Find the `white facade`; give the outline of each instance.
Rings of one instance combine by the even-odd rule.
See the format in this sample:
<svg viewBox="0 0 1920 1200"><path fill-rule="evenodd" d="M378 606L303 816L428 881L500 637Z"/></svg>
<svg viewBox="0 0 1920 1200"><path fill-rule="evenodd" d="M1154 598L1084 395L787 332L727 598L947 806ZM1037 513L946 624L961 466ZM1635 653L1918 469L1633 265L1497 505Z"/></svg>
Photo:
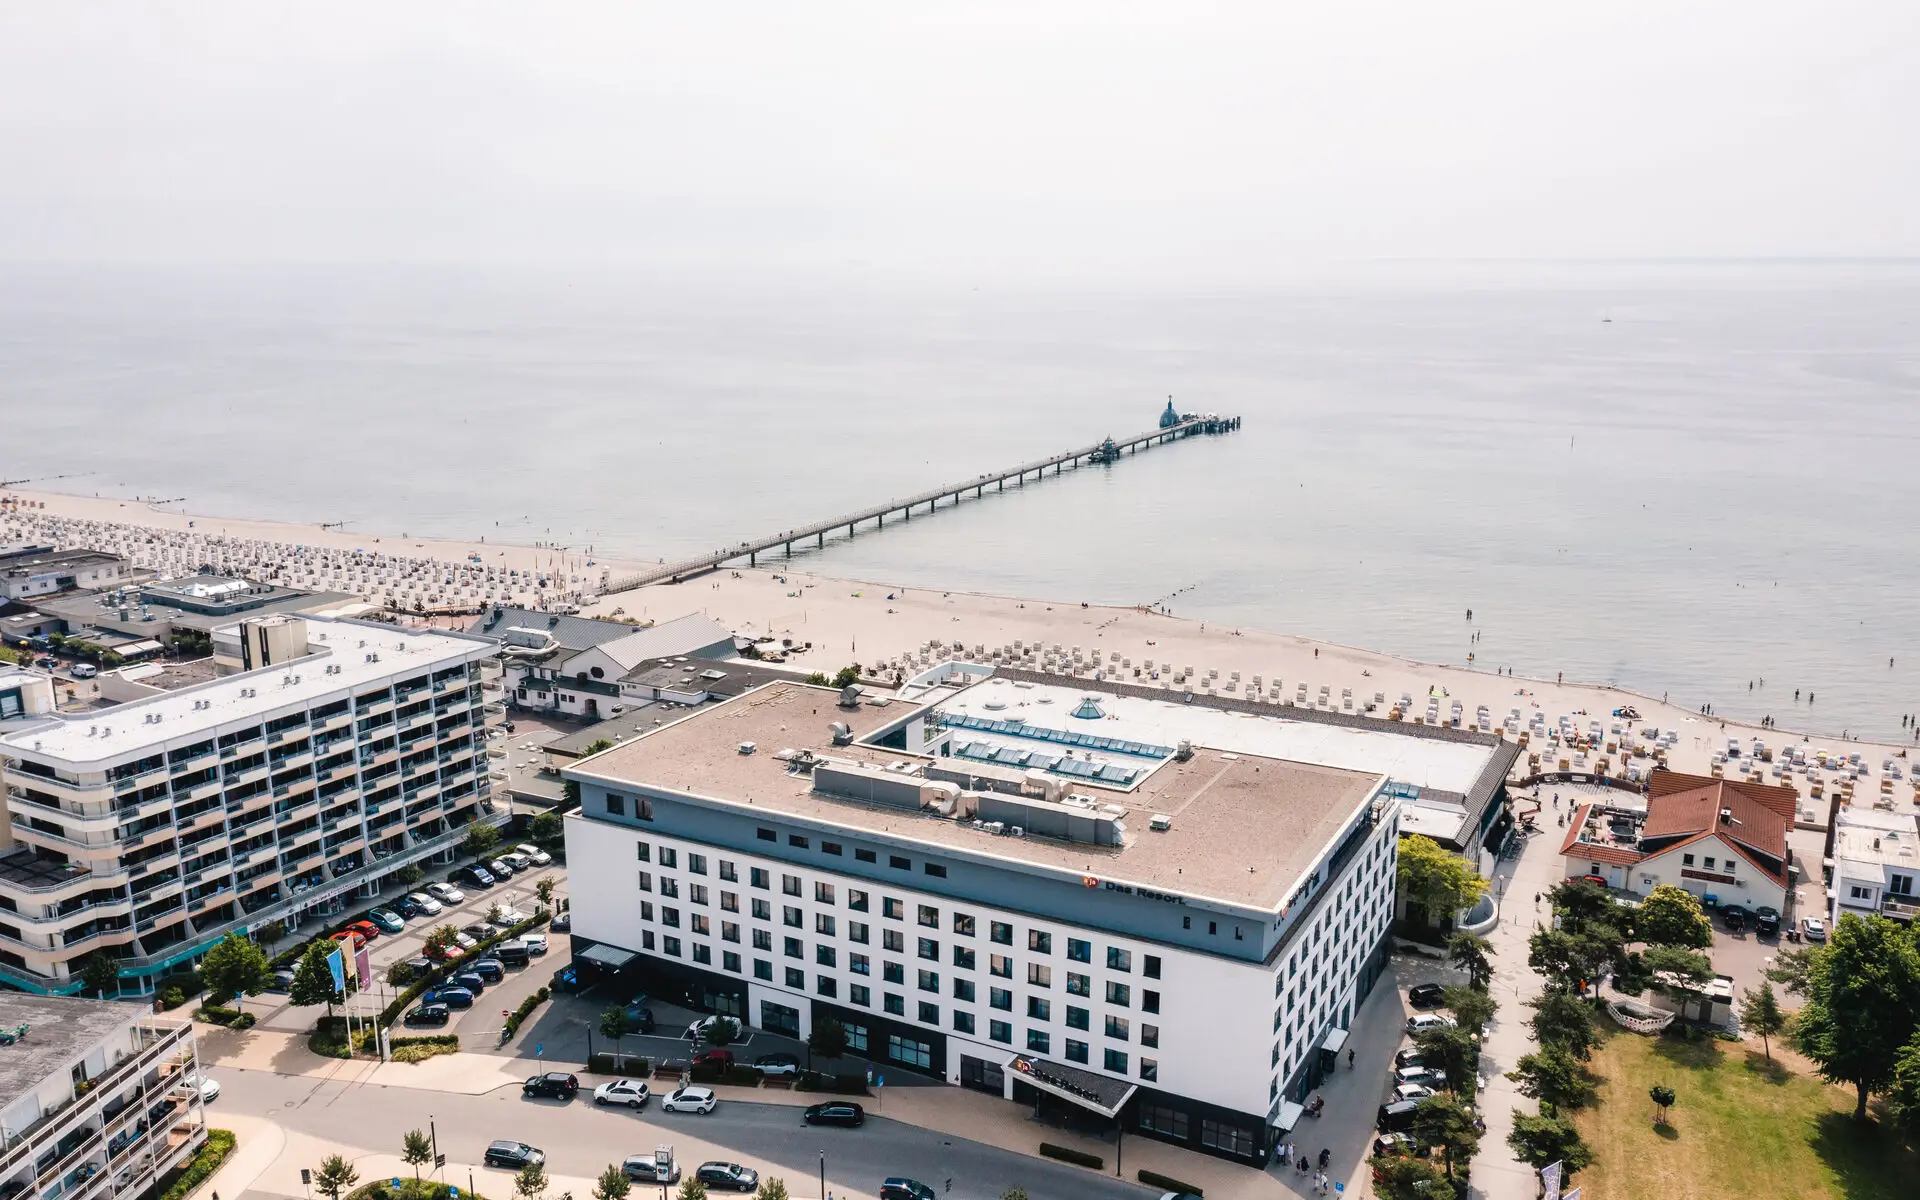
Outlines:
<svg viewBox="0 0 1920 1200"><path fill-rule="evenodd" d="M1920 818L1910 813L1863 809L1841 808L1835 821L1829 919L1835 921L1847 911L1864 916L1876 913L1908 920L1920 913Z"/></svg>
<svg viewBox="0 0 1920 1200"><path fill-rule="evenodd" d="M129 579L131 574L125 561L116 555L83 551L54 551L41 556L19 555L0 560L0 594L11 600L26 600L73 590L96 590L115 587Z"/></svg>

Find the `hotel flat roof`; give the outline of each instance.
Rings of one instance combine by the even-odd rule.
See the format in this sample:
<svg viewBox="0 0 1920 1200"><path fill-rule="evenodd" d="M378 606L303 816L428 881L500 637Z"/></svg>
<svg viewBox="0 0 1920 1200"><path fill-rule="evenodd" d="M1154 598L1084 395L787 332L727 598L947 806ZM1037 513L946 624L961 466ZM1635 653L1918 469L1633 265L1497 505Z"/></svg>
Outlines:
<svg viewBox="0 0 1920 1200"><path fill-rule="evenodd" d="M1189 761L1166 760L1129 791L1072 780L1070 790L1125 809L1126 845L1118 847L996 834L954 819L815 792L810 775L794 771L778 751L808 749L827 759L886 769L906 762L905 777L931 762L949 770L1006 777L1003 768L858 744L905 717L901 705L840 709L835 689L779 681L691 714L565 770L613 787L641 787L986 858L1270 911L1279 908L1305 872L1372 797L1381 775L1198 746ZM833 747L829 724L838 721L851 727L856 744ZM1147 828L1154 813L1173 818L1164 833ZM738 752L746 741L756 744L754 754Z"/></svg>
<svg viewBox="0 0 1920 1200"><path fill-rule="evenodd" d="M311 655L291 663L234 675L82 714L62 714L0 737L0 748L19 756L81 764L106 762L194 735L260 718L342 691L349 691L382 679L436 669L453 661L483 657L496 649L494 641L463 634L407 630L380 624L306 617Z"/></svg>

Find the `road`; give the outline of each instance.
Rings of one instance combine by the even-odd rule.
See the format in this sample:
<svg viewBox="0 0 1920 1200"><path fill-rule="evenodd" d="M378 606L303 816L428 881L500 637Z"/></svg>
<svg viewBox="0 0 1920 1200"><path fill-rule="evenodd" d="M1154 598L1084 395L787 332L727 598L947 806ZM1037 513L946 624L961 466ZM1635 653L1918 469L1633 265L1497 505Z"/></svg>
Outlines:
<svg viewBox="0 0 1920 1200"><path fill-rule="evenodd" d="M640 1112L595 1108L586 1092L571 1103L525 1100L514 1086L477 1096L325 1081L258 1071L224 1069L220 1075L223 1091L208 1119L217 1126L221 1109L252 1113L340 1148L351 1157L398 1154L402 1133L434 1123L440 1149L448 1157L445 1180L465 1187L470 1168L475 1187L494 1200L512 1197L511 1172L477 1166L487 1142L501 1137L524 1141L544 1149L556 1196L573 1179L590 1180L608 1165L668 1143L685 1170L712 1159L735 1161L786 1180L793 1197L816 1197L822 1152L826 1157L827 1184L835 1198L874 1197L882 1178L903 1174L930 1184L947 1200L997 1200L1008 1187L1021 1186L1036 1200L1142 1200L1155 1194L1136 1183L875 1117L860 1129L808 1128L793 1105L728 1102L706 1116L660 1113L656 1101ZM651 1191L636 1187L634 1200L651 1200ZM249 1198L279 1193L248 1191Z"/></svg>

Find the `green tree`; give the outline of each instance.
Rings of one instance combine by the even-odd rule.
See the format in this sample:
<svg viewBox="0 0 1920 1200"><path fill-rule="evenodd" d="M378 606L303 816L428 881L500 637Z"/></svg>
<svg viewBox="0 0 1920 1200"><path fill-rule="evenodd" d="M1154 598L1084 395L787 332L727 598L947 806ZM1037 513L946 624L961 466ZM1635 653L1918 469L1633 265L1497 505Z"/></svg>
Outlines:
<svg viewBox="0 0 1920 1200"><path fill-rule="evenodd" d="M230 998L237 1003L243 995L259 995L271 981L271 971L266 956L256 944L236 933L230 932L206 951L200 969L210 1000L217 1004L225 1004Z"/></svg>
<svg viewBox="0 0 1920 1200"><path fill-rule="evenodd" d="M1522 1056L1506 1077L1515 1083L1520 1093L1539 1100L1543 1106L1555 1113L1566 1113L1590 1106L1597 1098L1596 1083L1590 1072L1564 1048L1549 1047Z"/></svg>
<svg viewBox="0 0 1920 1200"><path fill-rule="evenodd" d="M704 1040L714 1048L724 1047L737 1040L741 1031L738 1020L728 1016L721 1016L704 1032Z"/></svg>
<svg viewBox="0 0 1920 1200"><path fill-rule="evenodd" d="M514 1179L515 1194L522 1200L539 1200L546 1190L549 1183L543 1164L536 1162L529 1162L518 1171Z"/></svg>
<svg viewBox="0 0 1920 1200"><path fill-rule="evenodd" d="M1014 1186L1003 1189L1000 1200L1029 1200L1028 1194L1024 1188Z"/></svg>
<svg viewBox="0 0 1920 1200"><path fill-rule="evenodd" d="M1479 1133L1476 1127L1477 1116L1469 1106L1452 1096L1440 1095L1421 1100L1413 1113L1411 1135L1420 1146L1442 1146L1447 1180L1453 1181L1455 1168L1471 1161L1479 1147Z"/></svg>
<svg viewBox="0 0 1920 1200"><path fill-rule="evenodd" d="M1763 982L1759 990L1748 989L1744 992L1740 1010L1740 1021L1744 1031L1762 1036L1766 1057L1771 1063L1770 1040L1788 1026L1787 1016L1780 1006L1770 982Z"/></svg>
<svg viewBox="0 0 1920 1200"><path fill-rule="evenodd" d="M1677 1098L1674 1089L1666 1085L1654 1085L1649 1092L1650 1098L1656 1107L1655 1125L1665 1125L1667 1110L1675 1104Z"/></svg>
<svg viewBox="0 0 1920 1200"><path fill-rule="evenodd" d="M831 682L828 676L821 672L811 672L802 680L805 684L824 687L830 686Z"/></svg>
<svg viewBox="0 0 1920 1200"><path fill-rule="evenodd" d="M838 689L860 683L860 672L858 664L853 664L842 668L836 673L831 682L831 686Z"/></svg>
<svg viewBox="0 0 1920 1200"><path fill-rule="evenodd" d="M625 1200L631 1189L631 1184L624 1171L619 1165L610 1164L598 1177L592 1192L594 1200Z"/></svg>
<svg viewBox="0 0 1920 1200"><path fill-rule="evenodd" d="M431 1140L427 1134L417 1129L406 1131L403 1137L403 1152L401 1157L405 1163L414 1167L416 1174L416 1180L420 1180L420 1167L434 1161L434 1152Z"/></svg>
<svg viewBox="0 0 1920 1200"><path fill-rule="evenodd" d="M1580 879L1572 879L1555 886L1548 893L1552 907L1563 929L1578 931L1593 923L1616 924L1616 904L1610 892L1602 886Z"/></svg>
<svg viewBox="0 0 1920 1200"><path fill-rule="evenodd" d="M404 887L416 887L426 879L426 871L417 863L411 863L401 869L397 876Z"/></svg>
<svg viewBox="0 0 1920 1200"><path fill-rule="evenodd" d="M478 858L490 854L501 841L498 828L477 818L469 826L460 848L471 857Z"/></svg>
<svg viewBox="0 0 1920 1200"><path fill-rule="evenodd" d="M1707 956L1696 951L1665 945L1650 945L1640 956L1640 965L1648 974L1651 986L1662 992L1696 990L1713 978L1712 964Z"/></svg>
<svg viewBox="0 0 1920 1200"><path fill-rule="evenodd" d="M703 1182L693 1176L686 1176L682 1181L677 1192L677 1200L707 1200L707 1190Z"/></svg>
<svg viewBox="0 0 1920 1200"><path fill-rule="evenodd" d="M617 1071L621 1057L620 1047L624 1037L631 1031L624 1006L614 1005L603 1011L599 1019L599 1032L613 1042L615 1047L614 1054Z"/></svg>
<svg viewBox="0 0 1920 1200"><path fill-rule="evenodd" d="M1704 950L1711 945L1713 936L1710 922L1694 895L1675 885L1661 885L1654 888L1633 913L1633 935L1636 940L1650 944Z"/></svg>
<svg viewBox="0 0 1920 1200"><path fill-rule="evenodd" d="M1443 1003L1449 1008L1460 1027L1476 1035L1480 1035L1498 1010L1498 1003L1486 992L1463 986L1450 986L1443 990Z"/></svg>
<svg viewBox="0 0 1920 1200"><path fill-rule="evenodd" d="M1896 1126L1911 1139L1920 1139L1920 1030L1916 1030L1914 1037L1904 1046L1895 1064L1892 1081L1886 1092L1890 1114Z"/></svg>
<svg viewBox="0 0 1920 1200"><path fill-rule="evenodd" d="M788 1192L783 1180L779 1177L768 1177L763 1179L756 1194L755 1200L789 1200Z"/></svg>
<svg viewBox="0 0 1920 1200"><path fill-rule="evenodd" d="M1878 914L1865 919L1847 913L1834 925L1826 949L1814 959L1806 984L1806 1001L1795 1024L1793 1040L1798 1049L1816 1063L1823 1078L1856 1088L1856 1120L1866 1120L1868 1095L1884 1090L1892 1081L1895 1064L1916 1028L1913 997L1920 993L1920 960L1909 934Z"/></svg>
<svg viewBox="0 0 1920 1200"><path fill-rule="evenodd" d="M550 875L545 875L535 881L534 888L540 906L551 908L556 887L556 880Z"/></svg>
<svg viewBox="0 0 1920 1200"><path fill-rule="evenodd" d="M328 959L338 944L329 939L321 939L310 944L295 968L289 991L289 1002L296 1006L307 1006L323 1003L327 1005L327 1015L331 1018L333 1005L339 997L336 991Z"/></svg>
<svg viewBox="0 0 1920 1200"><path fill-rule="evenodd" d="M318 1171L313 1174L313 1188L329 1200L339 1200L343 1193L350 1190L359 1178L357 1170L347 1159L337 1153L324 1157Z"/></svg>
<svg viewBox="0 0 1920 1200"><path fill-rule="evenodd" d="M1800 948L1784 950L1775 955L1773 965L1766 969L1766 977L1773 982L1780 984L1787 994L1805 996L1814 963L1825 948L1820 946L1804 946Z"/></svg>
<svg viewBox="0 0 1920 1200"><path fill-rule="evenodd" d="M529 836L537 843L546 843L557 842L562 838L564 827L562 818L556 812L548 811L534 816L529 825Z"/></svg>
<svg viewBox="0 0 1920 1200"><path fill-rule="evenodd" d="M1490 959L1494 952L1491 943L1486 938L1464 932L1456 932L1449 939L1447 945L1449 963L1467 973L1470 987L1485 992L1489 987L1493 972Z"/></svg>
<svg viewBox="0 0 1920 1200"><path fill-rule="evenodd" d="M1431 1160L1396 1154L1376 1155L1370 1161L1373 1177L1373 1195L1380 1200L1458 1200L1458 1189Z"/></svg>
<svg viewBox="0 0 1920 1200"><path fill-rule="evenodd" d="M1592 1163L1592 1153L1571 1123L1563 1118L1548 1116L1532 1116L1513 1109L1513 1129L1507 1139L1509 1148L1518 1159L1537 1169L1557 1161L1563 1163L1563 1179L1568 1178Z"/></svg>
<svg viewBox="0 0 1920 1200"><path fill-rule="evenodd" d="M1593 925L1579 931L1560 929L1541 929L1532 934L1529 943L1529 966L1542 976L1549 989L1568 993L1577 992L1587 982L1597 978L1611 966L1619 955L1621 945L1617 930L1605 925Z"/></svg>
<svg viewBox="0 0 1920 1200"><path fill-rule="evenodd" d="M429 956L440 957L457 946L458 930L449 923L437 926L430 931L425 939L424 950Z"/></svg>
<svg viewBox="0 0 1920 1200"><path fill-rule="evenodd" d="M397 990L403 990L413 982L417 974L416 970L409 961L401 960L390 965L385 977L387 984Z"/></svg>
<svg viewBox="0 0 1920 1200"><path fill-rule="evenodd" d="M1543 1046L1556 1046L1564 1049L1576 1059L1586 1060L1598 1043L1598 1034L1594 1026L1592 1012L1587 1003L1566 993L1549 991L1529 1003L1535 1014L1527 1021L1535 1041Z"/></svg>
<svg viewBox="0 0 1920 1200"><path fill-rule="evenodd" d="M816 1056L828 1060L838 1059L847 1052L847 1034L841 1023L829 1016L814 1022L807 1042L810 1068L812 1058Z"/></svg>
<svg viewBox="0 0 1920 1200"><path fill-rule="evenodd" d="M1461 1028L1442 1027L1423 1031L1414 1037L1414 1043L1423 1064L1444 1074L1451 1092L1471 1094L1479 1055L1478 1044L1469 1032Z"/></svg>
<svg viewBox="0 0 1920 1200"><path fill-rule="evenodd" d="M1486 890L1487 882L1476 874L1466 861L1422 835L1410 835L1400 840L1397 868L1397 884L1399 895L1419 911L1428 925L1439 925L1476 901Z"/></svg>
<svg viewBox="0 0 1920 1200"><path fill-rule="evenodd" d="M79 975L84 988L93 992L100 998L105 999L110 989L117 989L120 968L117 960L103 953L96 953L89 956L82 962Z"/></svg>

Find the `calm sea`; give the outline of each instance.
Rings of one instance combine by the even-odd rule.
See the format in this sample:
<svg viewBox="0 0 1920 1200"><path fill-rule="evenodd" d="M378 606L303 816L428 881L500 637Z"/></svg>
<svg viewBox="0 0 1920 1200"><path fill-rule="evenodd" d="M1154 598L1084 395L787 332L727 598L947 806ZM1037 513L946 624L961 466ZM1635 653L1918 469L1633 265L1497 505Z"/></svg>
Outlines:
<svg viewBox="0 0 1920 1200"><path fill-rule="evenodd" d="M214 272L17 268L0 273L0 466L6 478L86 472L66 490L188 498L188 508L393 532L554 540L623 555L670 558L1152 424L1171 392L1180 408L1242 414L1245 429L1060 478L806 556L817 570L901 583L1103 602L1169 601L1176 612L1444 661L1612 682L1727 714L1898 739L1901 713L1920 710L1920 482L1920 264L1373 266L1265 292L1042 292L885 286L687 286L634 276L377 268Z"/></svg>

